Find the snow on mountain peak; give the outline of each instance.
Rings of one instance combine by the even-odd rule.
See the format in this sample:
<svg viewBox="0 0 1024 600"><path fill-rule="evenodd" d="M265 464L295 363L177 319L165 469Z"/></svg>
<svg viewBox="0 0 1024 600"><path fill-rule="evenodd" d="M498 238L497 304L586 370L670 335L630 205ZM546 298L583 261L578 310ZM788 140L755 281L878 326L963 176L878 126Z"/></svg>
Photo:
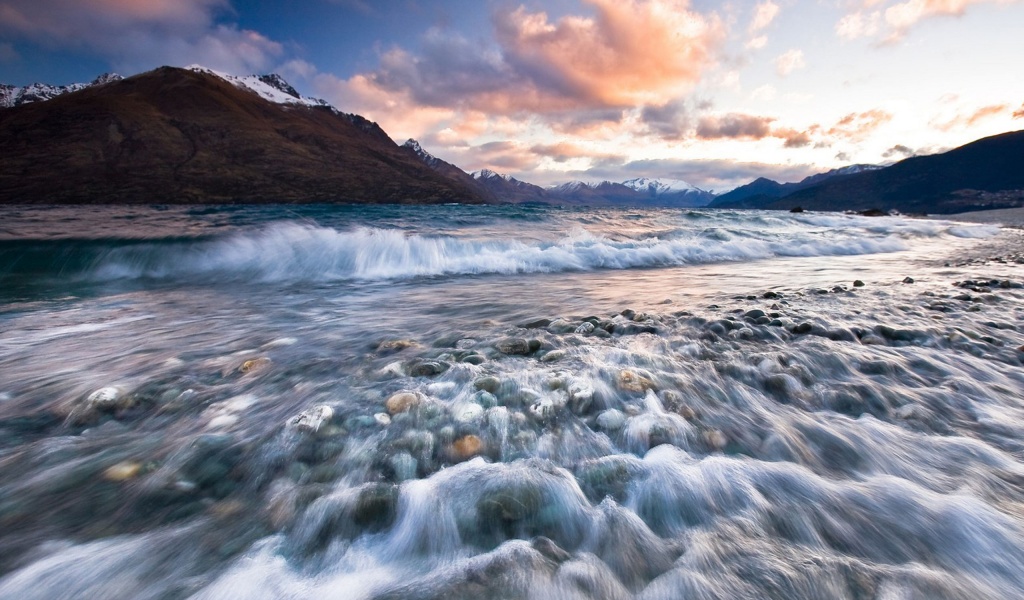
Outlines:
<svg viewBox="0 0 1024 600"><path fill-rule="evenodd" d="M329 103L321 99L309 97L303 97L279 75L275 74L261 75L252 75L241 77L221 72L199 65L191 65L185 68L194 72L209 74L220 78L238 87L252 91L267 101L278 104L286 104L334 108Z"/></svg>
<svg viewBox="0 0 1024 600"><path fill-rule="evenodd" d="M101 85L122 79L120 75L113 73L105 73L89 83L77 83L61 86L57 86L39 83L34 83L23 87L0 84L0 108L9 108L26 104L50 100L58 96L88 88L97 85Z"/></svg>
<svg viewBox="0 0 1024 600"><path fill-rule="evenodd" d="M514 180L509 174L501 174L489 169L484 169L482 170L476 171L471 174L473 178L478 180L485 179L499 178L510 182Z"/></svg>
<svg viewBox="0 0 1024 600"><path fill-rule="evenodd" d="M641 177L624 181L622 184L637 191L651 193L657 196L665 194L671 194L697 192L702 191L686 181L675 179L660 179Z"/></svg>

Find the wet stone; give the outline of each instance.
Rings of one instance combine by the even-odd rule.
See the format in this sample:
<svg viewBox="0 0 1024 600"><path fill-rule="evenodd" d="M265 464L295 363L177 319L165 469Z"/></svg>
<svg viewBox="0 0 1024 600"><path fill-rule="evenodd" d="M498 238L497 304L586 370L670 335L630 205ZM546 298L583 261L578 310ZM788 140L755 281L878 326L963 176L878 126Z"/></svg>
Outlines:
<svg viewBox="0 0 1024 600"><path fill-rule="evenodd" d="M767 316L763 310L758 309L754 309L744 313L744 318L754 320Z"/></svg>
<svg viewBox="0 0 1024 600"><path fill-rule="evenodd" d="M473 457L480 453L483 448L483 442L477 435L469 434L456 439L452 445L452 449L454 457L459 460L465 460Z"/></svg>
<svg viewBox="0 0 1024 600"><path fill-rule="evenodd" d="M410 375L416 377L430 377L442 374L447 370L448 366L446 363L439 361L425 361L412 364L409 369Z"/></svg>
<svg viewBox="0 0 1024 600"><path fill-rule="evenodd" d="M372 531L379 531L390 527L395 520L399 491L397 486L388 484L368 484L360 490L357 502L353 512L353 521L361 528Z"/></svg>
<svg viewBox="0 0 1024 600"><path fill-rule="evenodd" d="M907 284L911 284L915 283L915 280L911 277L907 276L909 277L905 277L902 281L902 283Z"/></svg>
<svg viewBox="0 0 1024 600"><path fill-rule="evenodd" d="M475 389L485 391L493 394L498 392L501 386L501 382L498 378L491 376L479 377L474 382Z"/></svg>
<svg viewBox="0 0 1024 600"><path fill-rule="evenodd" d="M527 355L531 353L530 342L522 338L507 338L497 341L494 347L500 352L507 355Z"/></svg>
<svg viewBox="0 0 1024 600"><path fill-rule="evenodd" d="M865 283L861 280L857 279L859 280L854 280L852 285L855 287L861 287L865 286Z"/></svg>
<svg viewBox="0 0 1024 600"><path fill-rule="evenodd" d="M419 405L421 401L417 394L410 392L399 392L391 396L386 400L385 405L388 413L393 416L397 414L405 412Z"/></svg>
<svg viewBox="0 0 1024 600"><path fill-rule="evenodd" d="M794 327L793 332L799 334L806 334L811 332L813 328L812 324L808 322L804 322L799 324Z"/></svg>
<svg viewBox="0 0 1024 600"><path fill-rule="evenodd" d="M553 350L543 355L540 360L543 362L554 362L560 360L566 356L566 352L563 350Z"/></svg>

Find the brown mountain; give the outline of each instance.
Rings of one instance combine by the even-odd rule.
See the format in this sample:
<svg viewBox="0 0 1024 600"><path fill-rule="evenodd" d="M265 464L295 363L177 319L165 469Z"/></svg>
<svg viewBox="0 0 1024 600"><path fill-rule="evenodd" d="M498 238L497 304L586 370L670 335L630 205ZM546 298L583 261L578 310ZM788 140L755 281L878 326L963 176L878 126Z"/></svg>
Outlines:
<svg viewBox="0 0 1024 600"><path fill-rule="evenodd" d="M816 210L865 210L869 209L896 210L907 213L950 213L1024 206L1024 130L983 138L941 154L908 158L885 168L830 178L776 200L769 200L763 208L788 209L796 206Z"/></svg>
<svg viewBox="0 0 1024 600"><path fill-rule="evenodd" d="M165 67L143 74L65 94L46 101L0 110L0 202L13 203L373 203L480 203L490 200L479 189L432 169L393 142L375 123L322 106L274 103L249 90L210 73Z"/></svg>

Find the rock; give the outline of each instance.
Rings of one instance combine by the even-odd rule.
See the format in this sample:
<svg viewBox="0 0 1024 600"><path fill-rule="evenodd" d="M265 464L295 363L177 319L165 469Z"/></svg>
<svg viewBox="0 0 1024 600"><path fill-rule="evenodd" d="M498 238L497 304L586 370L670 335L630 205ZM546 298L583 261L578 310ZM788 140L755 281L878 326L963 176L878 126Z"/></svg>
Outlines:
<svg viewBox="0 0 1024 600"><path fill-rule="evenodd" d="M387 426L391 424L391 418L387 413L381 412L373 414L373 420L378 424L382 426Z"/></svg>
<svg viewBox="0 0 1024 600"><path fill-rule="evenodd" d="M479 365L486 361L485 357L479 354L469 354L463 357L460 362L475 365Z"/></svg>
<svg viewBox="0 0 1024 600"><path fill-rule="evenodd" d="M533 329L546 328L554 322L550 319L544 318L539 318L526 321L517 325L518 327L526 329Z"/></svg>
<svg viewBox="0 0 1024 600"><path fill-rule="evenodd" d="M618 388L624 391L635 392L644 392L654 387L652 382L646 378L635 372L627 369L624 369L618 373L617 382Z"/></svg>
<svg viewBox="0 0 1024 600"><path fill-rule="evenodd" d="M454 419L461 423L467 423L477 421L481 419L484 413L484 407L479 404L473 403L464 403L454 408L452 412Z"/></svg>
<svg viewBox="0 0 1024 600"><path fill-rule="evenodd" d="M455 457L459 460L465 460L479 454L483 447L483 442L477 435L469 434L456 439L452 445L452 450Z"/></svg>
<svg viewBox="0 0 1024 600"><path fill-rule="evenodd" d="M778 293L773 291L769 291L764 293L762 297L766 299L777 299L781 297L782 296Z"/></svg>
<svg viewBox="0 0 1024 600"><path fill-rule="evenodd" d="M389 457L388 464L394 473L396 481L400 482L416 478L418 464L416 459L406 452L401 452Z"/></svg>
<svg viewBox="0 0 1024 600"><path fill-rule="evenodd" d="M475 389L485 391L492 394L497 393L500 388L501 384L500 380L498 378L491 376L479 377L474 382Z"/></svg>
<svg viewBox="0 0 1024 600"><path fill-rule="evenodd" d="M388 413L392 416L397 414L406 412L420 404L421 400L417 394L410 392L399 392L391 396L386 400L385 405Z"/></svg>
<svg viewBox="0 0 1024 600"><path fill-rule="evenodd" d="M577 327L573 332L577 334L586 335L592 333L596 328L595 324L588 322L584 322Z"/></svg>
<svg viewBox="0 0 1024 600"><path fill-rule="evenodd" d="M802 213L806 210L800 206L796 206L792 208L791 208L789 212L792 213Z"/></svg>
<svg viewBox="0 0 1024 600"><path fill-rule="evenodd" d="M548 420L554 416L555 410L554 403L549 399L543 398L530 405L529 410L532 417L537 420L543 422Z"/></svg>
<svg viewBox="0 0 1024 600"><path fill-rule="evenodd" d="M397 486L379 483L366 484L360 491L353 514L353 520L359 527L373 531L379 531L388 527L395 521L399 493Z"/></svg>
<svg viewBox="0 0 1024 600"><path fill-rule="evenodd" d="M708 446L714 451L720 451L724 449L728 442L728 440L724 433L716 429L712 429L704 432L704 439Z"/></svg>
<svg viewBox="0 0 1024 600"><path fill-rule="evenodd" d="M621 311L620 315L626 318L631 320L635 317L636 313L636 312L630 309L626 309L622 311Z"/></svg>
<svg viewBox="0 0 1024 600"><path fill-rule="evenodd" d="M254 374L262 371L269 367L271 363L270 359L265 357L261 357L259 358L247 360L242 363L238 370L243 374Z"/></svg>
<svg viewBox="0 0 1024 600"><path fill-rule="evenodd" d="M807 322L804 322L797 325L793 328L794 333L801 334L806 334L811 332L813 327L811 323Z"/></svg>
<svg viewBox="0 0 1024 600"><path fill-rule="evenodd" d="M115 386L108 386L97 390L91 393L86 400L86 407L91 410L104 411L111 411L130 406L131 401L123 388Z"/></svg>
<svg viewBox="0 0 1024 600"><path fill-rule="evenodd" d="M486 409L492 408L498 405L498 399L493 393L481 390L474 395L474 402Z"/></svg>
<svg viewBox="0 0 1024 600"><path fill-rule="evenodd" d="M531 547L546 558L558 564L568 561L572 557L569 553L560 547L551 539L543 536L539 536L531 540Z"/></svg>
<svg viewBox="0 0 1024 600"><path fill-rule="evenodd" d="M409 369L410 375L416 377L430 377L438 375L446 371L449 365L440 361L424 361L413 364Z"/></svg>
<svg viewBox="0 0 1024 600"><path fill-rule="evenodd" d="M767 316L763 310L758 309L754 309L744 313L744 317L748 319L755 320Z"/></svg>
<svg viewBox="0 0 1024 600"><path fill-rule="evenodd" d="M124 482L135 478L141 473L142 469L141 463L129 461L125 461L116 464L106 469L103 473L103 478L108 481L117 482Z"/></svg>
<svg viewBox="0 0 1024 600"><path fill-rule="evenodd" d="M540 360L543 362L554 362L560 360L566 356L566 352L563 350L553 350L543 355Z"/></svg>
<svg viewBox="0 0 1024 600"><path fill-rule="evenodd" d="M626 419L626 415L617 409L608 409L599 414L596 421L598 426L603 430L611 432L618 431L624 426Z"/></svg>
<svg viewBox="0 0 1024 600"><path fill-rule="evenodd" d="M574 414L581 416L587 413L593 402L594 396L594 390L590 385L582 382L574 382L569 387L568 391L570 408Z"/></svg>
<svg viewBox="0 0 1024 600"><path fill-rule="evenodd" d="M334 411L330 406L324 405L318 405L292 418L287 422L287 426L302 432L316 432L333 418Z"/></svg>
<svg viewBox="0 0 1024 600"><path fill-rule="evenodd" d="M415 340L400 339L398 340L386 340L379 343L376 350L380 354L393 354L409 348L413 348L421 346Z"/></svg>
<svg viewBox="0 0 1024 600"><path fill-rule="evenodd" d="M507 355L527 355L531 352L529 342L522 338L504 338L495 343L495 348L500 352Z"/></svg>
<svg viewBox="0 0 1024 600"><path fill-rule="evenodd" d="M912 284L915 282L913 278L908 276L909 277L905 277L902 281L902 283L907 284Z"/></svg>
<svg viewBox="0 0 1024 600"><path fill-rule="evenodd" d="M862 287L866 284L863 281L858 279L853 282L853 286L856 287Z"/></svg>

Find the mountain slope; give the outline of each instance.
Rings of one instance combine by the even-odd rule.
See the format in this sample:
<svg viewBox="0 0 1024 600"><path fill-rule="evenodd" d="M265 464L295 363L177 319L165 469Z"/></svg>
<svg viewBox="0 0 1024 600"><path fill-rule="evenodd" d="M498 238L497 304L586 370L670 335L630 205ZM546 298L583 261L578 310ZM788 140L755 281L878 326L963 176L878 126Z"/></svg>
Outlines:
<svg viewBox="0 0 1024 600"><path fill-rule="evenodd" d="M769 208L788 208L799 205L806 209L821 210L861 210L875 208L913 213L950 213L988 208L1002 208L1024 205L1024 130L981 139L942 154L908 158L886 168L826 180L814 186L798 191L768 205Z"/></svg>
<svg viewBox="0 0 1024 600"><path fill-rule="evenodd" d="M782 184L763 177L715 198L708 206L716 208L764 208L779 199L832 178L846 176L882 168L874 165L868 165L856 164L809 176L799 182Z"/></svg>
<svg viewBox="0 0 1024 600"><path fill-rule="evenodd" d="M165 67L133 77L60 95L50 100L0 110L0 203L201 203L258 202L475 203L488 201L477 189L438 173L395 144L377 125L356 115L345 115L312 99L297 98L282 80L252 78L266 89L252 90L256 83L232 81L210 71Z"/></svg>

